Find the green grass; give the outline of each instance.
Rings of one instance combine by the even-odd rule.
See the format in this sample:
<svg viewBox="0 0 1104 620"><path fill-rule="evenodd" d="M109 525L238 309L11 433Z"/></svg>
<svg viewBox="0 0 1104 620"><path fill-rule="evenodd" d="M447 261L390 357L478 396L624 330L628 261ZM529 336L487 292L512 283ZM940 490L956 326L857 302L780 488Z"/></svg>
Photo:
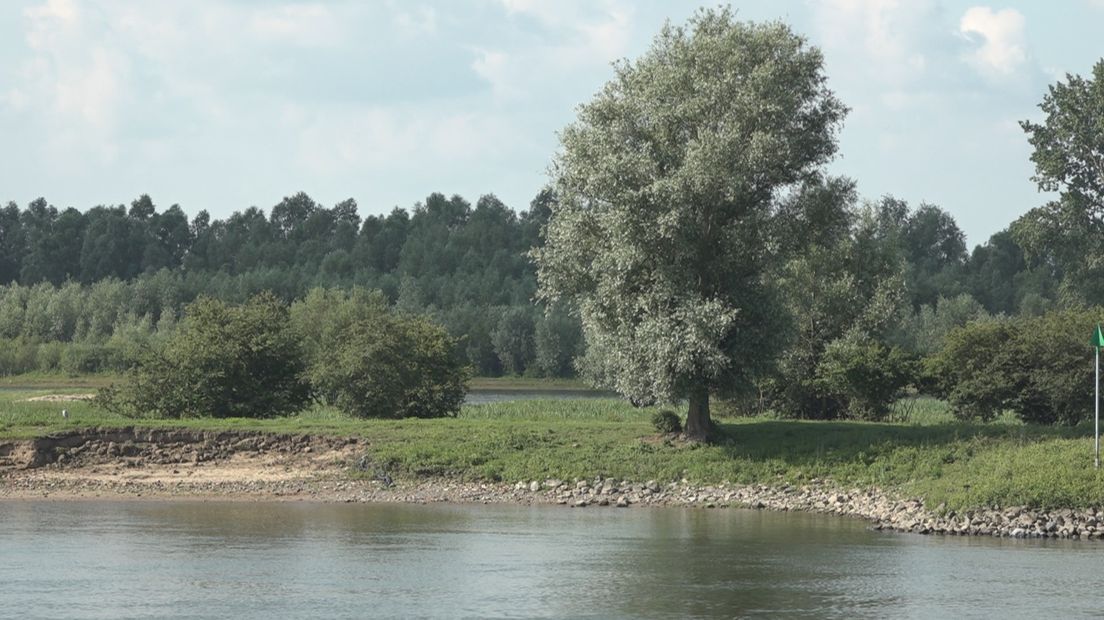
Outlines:
<svg viewBox="0 0 1104 620"><path fill-rule="evenodd" d="M0 376L0 389L23 388L29 389L38 388L54 388L59 389L83 387L93 389L105 386L115 381L119 381L121 376L112 374L92 374L73 376L61 373L29 373L11 376Z"/></svg>
<svg viewBox="0 0 1104 620"><path fill-rule="evenodd" d="M587 391L593 389L583 381L576 379L537 378L509 376L501 377L474 377L469 382L469 386L473 389L504 391L511 390L582 390Z"/></svg>
<svg viewBox="0 0 1104 620"><path fill-rule="evenodd" d="M1072 428L1026 426L1008 416L989 424L956 421L941 401L923 398L897 404L891 423L847 421L822 422L753 418L730 418L721 420L722 440L709 446L665 440L657 436L648 420L655 409L637 409L613 399L515 401L466 406L458 418L430 420L353 420L328 407L316 407L297 416L268 420L133 420L102 412L83 402L26 402L28 397L50 393L87 392L88 388L0 390L0 438L26 438L72 428L92 426L128 426L179 427L363 436L368 458L398 476L448 476L468 480L521 480L607 476L636 480L674 480L684 478L700 483L804 483L814 479L829 479L846 486L876 486L953 508L1024 505L1044 508L1104 506L1104 475L1092 468L1092 424ZM63 406L72 412L69 421L59 416Z"/></svg>
<svg viewBox="0 0 1104 620"><path fill-rule="evenodd" d="M636 409L616 399L589 399L539 399L499 402L464 406L459 417L463 419L497 420L508 419L536 421L560 421L565 420L619 422L647 422L655 409Z"/></svg>

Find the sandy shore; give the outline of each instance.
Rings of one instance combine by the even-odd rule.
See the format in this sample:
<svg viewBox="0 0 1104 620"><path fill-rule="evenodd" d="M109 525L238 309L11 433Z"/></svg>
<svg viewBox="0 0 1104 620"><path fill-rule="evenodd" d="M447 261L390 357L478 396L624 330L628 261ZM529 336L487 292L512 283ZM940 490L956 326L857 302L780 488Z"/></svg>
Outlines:
<svg viewBox="0 0 1104 620"><path fill-rule="evenodd" d="M366 460L367 446L361 439L323 436L284 436L252 432L167 429L87 429L35 439L0 441L0 500L49 499L208 499L254 501L277 501L555 504L573 508L611 509L651 506L674 506L713 509L730 507L826 513L866 519L873 529L929 534L1032 538L1104 539L1104 511L1098 508L1041 511L1019 506L954 512L941 506L929 507L920 498L904 498L877 488L852 489L817 479L802 485L695 484L686 480L667 482L594 478L571 480L544 479L494 483L461 481L445 478L409 480L391 476Z"/></svg>

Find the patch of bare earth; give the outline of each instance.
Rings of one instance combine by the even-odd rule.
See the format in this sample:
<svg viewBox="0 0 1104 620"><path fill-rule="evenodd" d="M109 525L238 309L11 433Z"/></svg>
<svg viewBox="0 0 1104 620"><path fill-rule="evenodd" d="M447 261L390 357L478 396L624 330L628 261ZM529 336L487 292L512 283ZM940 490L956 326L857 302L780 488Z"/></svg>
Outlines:
<svg viewBox="0 0 1104 620"><path fill-rule="evenodd" d="M85 429L34 439L0 443L0 497L39 497L50 492L81 495L98 492L118 492L134 495L277 495L342 476L363 450L358 439L324 437L275 435L251 432L216 432L169 429L129 429Z"/></svg>
<svg viewBox="0 0 1104 620"><path fill-rule="evenodd" d="M105 498L257 500L301 500L355 502L506 502L543 503L549 499L517 493L510 485L445 480L394 481L371 461L371 443L361 438L269 434L256 432L126 428L122 429L82 429L29 440L0 441L0 499L86 499Z"/></svg>
<svg viewBox="0 0 1104 620"><path fill-rule="evenodd" d="M82 393L78 394L54 394L42 395L25 399L25 402L65 402L88 401L94 399L96 395L95 393Z"/></svg>

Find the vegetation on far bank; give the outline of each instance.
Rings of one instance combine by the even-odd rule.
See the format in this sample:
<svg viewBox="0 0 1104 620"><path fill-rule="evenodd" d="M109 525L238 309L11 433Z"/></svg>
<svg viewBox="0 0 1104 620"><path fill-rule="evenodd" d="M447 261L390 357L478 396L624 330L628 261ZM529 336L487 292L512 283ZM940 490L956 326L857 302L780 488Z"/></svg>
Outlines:
<svg viewBox="0 0 1104 620"><path fill-rule="evenodd" d="M723 439L712 445L690 443L657 434L649 421L656 408L636 408L618 399L528 400L464 406L457 418L383 420L354 418L320 405L296 415L271 419L215 418L140 421L140 426L354 436L368 438L367 457L400 480L433 477L494 481L590 478L597 475L640 481L651 479L667 482L684 478L697 483L806 484L818 479L855 487L874 486L904 495L924 497L931 508L945 502L949 508L1026 505L1042 508L1071 508L1104 505L1104 474L1092 468L1092 425L1065 427L1026 425L1007 415L989 423L956 420L943 402L926 398L896 403L893 422L787 420L766 417L718 418ZM133 426L136 421L91 407L87 402L27 402L30 397L83 390L0 391L0 439L28 438L78 428ZM62 407L71 413L67 420L60 416Z"/></svg>
<svg viewBox="0 0 1104 620"><path fill-rule="evenodd" d="M1104 215L1098 127L1104 126L1104 60L1088 79L1070 75L1043 97L1044 124L1021 123L1034 149L1035 182L1060 198L1027 214L970 256L953 218L930 204L914 209L896 198L861 201L855 181L826 174L847 107L829 89L821 52L784 24L741 22L724 7L698 11L685 26L665 25L643 57L617 64L613 77L562 133L551 184L520 217L489 195L471 204L435 193L413 211L360 219L351 200L327 209L301 194L284 200L267 216L257 208L214 222L203 212L190 224L178 207L158 214L148 195L125 207L60 212L43 201L0 209L0 372L125 372L125 383L100 390L96 404L72 403L64 419L57 403L27 402L16 389L0 395L0 437L27 437L71 427L131 425L365 435L375 464L399 475L498 480L595 476L782 484L828 478L840 485L879 486L956 507L1025 504L1043 508L1104 505L1102 475L1091 469L1086 414L1091 411L1088 333L1104 315L1100 223ZM529 401L460 407L469 372L570 378L576 371L638 404L684 403L686 437L658 434L654 427L677 428L683 422L652 407L634 408L621 401ZM916 391L945 397L943 401L899 398Z"/></svg>

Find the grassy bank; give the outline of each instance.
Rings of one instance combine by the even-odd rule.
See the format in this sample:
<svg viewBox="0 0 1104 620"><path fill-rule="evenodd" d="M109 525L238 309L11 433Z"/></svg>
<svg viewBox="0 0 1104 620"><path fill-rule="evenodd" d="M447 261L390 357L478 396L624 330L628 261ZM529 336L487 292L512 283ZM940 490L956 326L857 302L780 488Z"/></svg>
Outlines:
<svg viewBox="0 0 1104 620"><path fill-rule="evenodd" d="M142 425L361 436L369 441L369 458L397 476L450 476L467 480L521 480L607 476L637 480L654 479L664 481L685 478L698 483L799 484L815 479L830 479L845 486L876 486L911 496L924 496L932 507L944 502L951 508L1027 505L1042 508L1104 506L1104 475L1092 469L1092 427L1033 427L1006 419L989 424L959 422L950 417L940 402L925 399L899 405L896 423L820 422L747 418L721 419L724 440L708 447L658 438L649 423L651 409L635 409L616 400L536 400L466 406L458 418L433 420L354 420L321 406L294 417L266 420L135 421L99 411L86 402L33 402L26 399L47 394L88 392L77 387L64 390L0 390L0 438L26 438L77 427ZM68 421L59 415L63 406L71 412Z"/></svg>
<svg viewBox="0 0 1104 620"><path fill-rule="evenodd" d="M58 373L27 373L23 374L0 377L0 389L23 389L46 388L60 389L77 388L87 388L94 389L106 386L121 379L120 375L110 374L90 374L75 376Z"/></svg>
<svg viewBox="0 0 1104 620"><path fill-rule="evenodd" d="M544 378L537 378L509 376L501 377L474 377L469 382L469 387L474 390L491 390L498 391L521 390L589 391L593 389L583 381L576 379Z"/></svg>
<svg viewBox="0 0 1104 620"><path fill-rule="evenodd" d="M121 375L108 373L73 376L62 373L26 373L0 377L0 388L55 388L60 389L80 387L98 388L123 379ZM578 379L540 378L509 376L500 377L473 377L469 382L469 387L474 390L510 391L515 390L583 391L593 390L590 386Z"/></svg>

